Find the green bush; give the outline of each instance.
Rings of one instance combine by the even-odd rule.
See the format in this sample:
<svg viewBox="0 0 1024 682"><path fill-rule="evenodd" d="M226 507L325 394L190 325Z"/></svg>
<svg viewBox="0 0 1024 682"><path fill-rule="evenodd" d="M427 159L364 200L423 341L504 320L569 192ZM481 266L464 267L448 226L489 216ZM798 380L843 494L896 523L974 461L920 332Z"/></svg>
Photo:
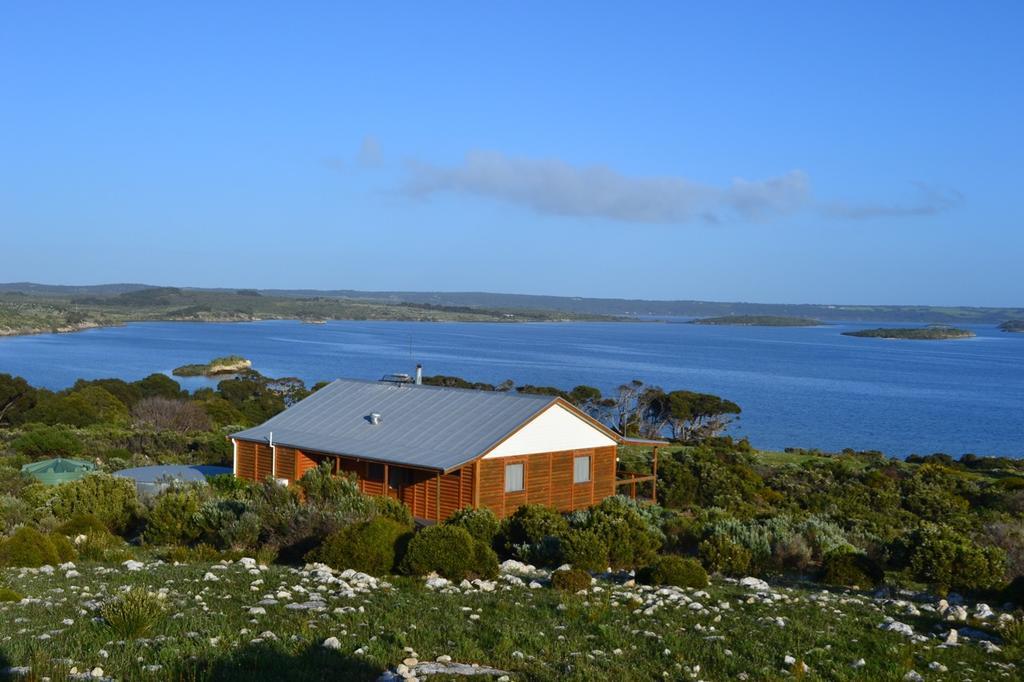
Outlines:
<svg viewBox="0 0 1024 682"><path fill-rule="evenodd" d="M401 566L404 573L411 575L423 575L434 572L448 579L457 581L471 577L492 578L497 576L497 559L493 552L488 553L479 548L490 549L475 540L464 528L443 524L425 528L414 535L410 541Z"/></svg>
<svg viewBox="0 0 1024 682"><path fill-rule="evenodd" d="M825 556L823 563L820 577L820 581L827 584L866 588L875 588L884 581L885 575L882 566L864 554L852 552L835 552Z"/></svg>
<svg viewBox="0 0 1024 682"><path fill-rule="evenodd" d="M953 590L962 591L987 589L999 586L1002 582L1005 569L1005 554L1001 549L990 546L983 547L948 527L926 522L902 539L897 553L906 563L906 568L914 579L934 586L941 591Z"/></svg>
<svg viewBox="0 0 1024 682"><path fill-rule="evenodd" d="M710 572L733 576L740 576L746 574L751 564L751 552L723 535L714 535L699 544L699 553L702 563Z"/></svg>
<svg viewBox="0 0 1024 682"><path fill-rule="evenodd" d="M669 585L681 587L702 588L708 586L708 575L698 560L674 555L665 555L657 558L650 564L637 571L637 580L642 583L652 585Z"/></svg>
<svg viewBox="0 0 1024 682"><path fill-rule="evenodd" d="M200 526L203 539L220 549L243 549L257 546L261 529L260 519L248 502L230 499L216 499L204 502L197 513L197 522Z"/></svg>
<svg viewBox="0 0 1024 682"><path fill-rule="evenodd" d="M109 533L107 526L96 516L92 514L78 512L74 514L71 518L59 525L57 529L59 533L72 538L82 535L88 535L92 533Z"/></svg>
<svg viewBox="0 0 1024 682"><path fill-rule="evenodd" d="M371 502L377 514L395 521L403 526L412 527L414 523L412 513L408 506L396 499L390 497L374 496L368 498Z"/></svg>
<svg viewBox="0 0 1024 682"><path fill-rule="evenodd" d="M32 527L21 527L10 537L0 542L0 566L11 567L39 567L45 565L55 566L61 563L59 555L50 538Z"/></svg>
<svg viewBox="0 0 1024 682"><path fill-rule="evenodd" d="M12 589L8 587L0 587L0 603L9 602L17 602L22 600L23 596Z"/></svg>
<svg viewBox="0 0 1024 682"><path fill-rule="evenodd" d="M60 563L64 563L74 561L78 558L78 554L74 546L67 537L59 533L51 533L46 536L52 544L57 554Z"/></svg>
<svg viewBox="0 0 1024 682"><path fill-rule="evenodd" d="M101 607L100 614L104 623L118 639L127 640L142 638L151 632L164 618L165 606L161 599L142 588L134 588L121 594L109 601Z"/></svg>
<svg viewBox="0 0 1024 682"><path fill-rule="evenodd" d="M501 528L501 523L493 511L487 508L476 509L465 507L454 512L444 523L464 528L477 540L492 547Z"/></svg>
<svg viewBox="0 0 1024 682"><path fill-rule="evenodd" d="M629 569L645 565L653 561L664 537L650 519L641 514L640 510L627 499L620 497L611 497L604 500L590 510L585 528L602 538L608 548L608 563L615 569Z"/></svg>
<svg viewBox="0 0 1024 682"><path fill-rule="evenodd" d="M198 540L204 533L199 511L204 499L198 486L170 487L157 497L147 517L147 523L143 536L146 543L156 545L188 545Z"/></svg>
<svg viewBox="0 0 1024 682"><path fill-rule="evenodd" d="M339 570L352 569L379 576L392 573L395 569L401 546L406 541L411 531L410 526L404 525L388 517L381 516L369 521L360 523L340 529L327 537L321 546L307 554L306 560L321 562Z"/></svg>
<svg viewBox="0 0 1024 682"><path fill-rule="evenodd" d="M75 536L79 541L74 545L80 560L112 563L118 563L129 557L125 542L119 537L103 529L80 534L85 537Z"/></svg>
<svg viewBox="0 0 1024 682"><path fill-rule="evenodd" d="M140 511L134 481L97 473L88 475L77 481L66 483L52 487L52 497L49 503L54 516L62 520L67 520L78 514L90 514L96 516L109 528L118 533L123 533L139 515Z"/></svg>
<svg viewBox="0 0 1024 682"><path fill-rule="evenodd" d="M567 592L574 593L591 588L592 580L590 574L585 571L580 569L573 568L571 569L564 569L555 571L551 577L551 584L554 589Z"/></svg>
<svg viewBox="0 0 1024 682"><path fill-rule="evenodd" d="M541 543L546 537L561 537L568 529L568 521L554 508L538 504L528 504L520 507L509 517L505 525L505 532L506 544L511 547L523 545L531 545Z"/></svg>
<svg viewBox="0 0 1024 682"><path fill-rule="evenodd" d="M560 546L563 560L575 568L593 572L606 571L609 565L609 550L608 545L604 537L593 530L581 529L571 529L560 539Z"/></svg>
<svg viewBox="0 0 1024 682"><path fill-rule="evenodd" d="M36 459L56 457L72 458L80 454L83 450L83 444L71 429L61 426L35 425L32 429L25 432L13 441L11 445L15 452Z"/></svg>
<svg viewBox="0 0 1024 682"><path fill-rule="evenodd" d="M7 529L22 525L31 521L34 515L33 506L21 498L4 494L0 496L0 533Z"/></svg>

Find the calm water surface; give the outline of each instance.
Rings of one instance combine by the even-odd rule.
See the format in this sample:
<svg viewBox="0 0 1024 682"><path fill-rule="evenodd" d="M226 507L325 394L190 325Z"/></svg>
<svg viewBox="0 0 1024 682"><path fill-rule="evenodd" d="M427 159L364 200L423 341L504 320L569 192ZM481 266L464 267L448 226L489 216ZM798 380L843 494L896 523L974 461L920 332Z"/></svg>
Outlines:
<svg viewBox="0 0 1024 682"><path fill-rule="evenodd" d="M740 403L744 413L732 433L747 436L760 448L800 447L878 449L896 455L933 452L1024 455L1024 334L1005 334L990 326L975 326L975 339L948 341L901 341L844 337L839 332L865 325L838 325L810 328L720 327L665 323L569 323L531 324L335 322L315 326L287 320L250 323L144 323L72 334L0 338L0 371L23 376L33 384L59 389L79 378L119 377L130 380L221 355L240 354L252 359L255 368L267 376L298 376L309 383L338 377L375 378L394 371L411 372L416 361L424 364L426 374L449 374L496 383L504 380L569 388L582 382L608 390L635 377L669 390L683 388L719 394ZM191 389L204 384L204 379L181 381Z"/></svg>

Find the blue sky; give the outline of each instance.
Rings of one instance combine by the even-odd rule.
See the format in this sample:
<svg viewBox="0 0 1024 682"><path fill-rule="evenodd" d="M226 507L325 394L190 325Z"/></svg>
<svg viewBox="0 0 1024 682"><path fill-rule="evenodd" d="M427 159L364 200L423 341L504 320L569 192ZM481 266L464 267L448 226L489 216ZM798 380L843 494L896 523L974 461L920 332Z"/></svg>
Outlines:
<svg viewBox="0 0 1024 682"><path fill-rule="evenodd" d="M1024 305L1021 181L1024 177L1024 45L1019 36L1024 3L787 3L514 3L402 3L379 9L343 8L341 3L8 3L0 11L0 281L87 283L123 281L202 286L492 291L597 296L796 302Z"/></svg>

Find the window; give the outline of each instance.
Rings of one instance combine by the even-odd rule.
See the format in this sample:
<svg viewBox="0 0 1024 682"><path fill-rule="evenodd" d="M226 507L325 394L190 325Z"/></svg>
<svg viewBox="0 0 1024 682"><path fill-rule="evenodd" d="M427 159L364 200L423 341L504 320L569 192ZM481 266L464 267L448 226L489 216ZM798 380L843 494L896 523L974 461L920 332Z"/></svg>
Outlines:
<svg viewBox="0 0 1024 682"><path fill-rule="evenodd" d="M367 473L367 480L378 482L382 482L384 477L384 468L382 464L374 463L369 463Z"/></svg>
<svg viewBox="0 0 1024 682"><path fill-rule="evenodd" d="M524 463L519 463L514 463L506 464L505 469L505 493L524 491Z"/></svg>
<svg viewBox="0 0 1024 682"><path fill-rule="evenodd" d="M590 473L590 456L577 456L574 458L573 483L585 483L590 482L591 478Z"/></svg>

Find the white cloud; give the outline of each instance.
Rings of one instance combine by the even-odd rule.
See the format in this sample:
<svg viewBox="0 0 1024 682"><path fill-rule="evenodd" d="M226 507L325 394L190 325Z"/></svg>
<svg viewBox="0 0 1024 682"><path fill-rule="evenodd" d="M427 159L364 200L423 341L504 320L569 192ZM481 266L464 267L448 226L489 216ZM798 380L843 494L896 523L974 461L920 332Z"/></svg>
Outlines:
<svg viewBox="0 0 1024 682"><path fill-rule="evenodd" d="M810 197L809 180L804 172L796 170L777 177L753 181L737 179L722 188L674 176L628 177L604 165L576 166L557 159L532 159L511 157L495 152L476 151L468 154L460 165L445 167L419 161L410 162L405 190L410 194L421 197L443 192L452 192L488 197L527 207L544 214L583 217L599 217L615 221L671 224L701 220L715 222L734 216L764 221L794 211L806 205Z"/></svg>
<svg viewBox="0 0 1024 682"><path fill-rule="evenodd" d="M828 216L852 219L870 219L874 218L930 216L953 209L963 203L964 197L959 191L949 188L941 188L920 182L914 183L920 195L915 201L904 203L877 203L869 202L861 203L840 201L823 204L823 210Z"/></svg>

